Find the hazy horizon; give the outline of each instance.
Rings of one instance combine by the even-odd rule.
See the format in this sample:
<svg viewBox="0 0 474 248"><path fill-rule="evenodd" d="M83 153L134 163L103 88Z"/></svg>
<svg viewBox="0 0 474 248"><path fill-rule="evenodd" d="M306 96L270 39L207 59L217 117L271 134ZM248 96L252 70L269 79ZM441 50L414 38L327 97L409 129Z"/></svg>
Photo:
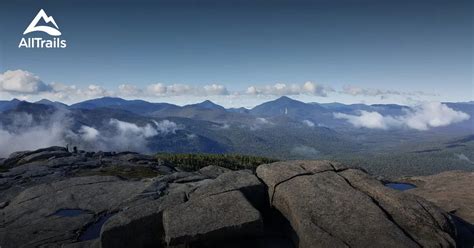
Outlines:
<svg viewBox="0 0 474 248"><path fill-rule="evenodd" d="M0 101L11 101L15 100L24 101L32 103L37 103L41 101L45 100L53 102L57 102L65 104L69 106L80 103L93 100L106 99L120 99L128 101L143 101L151 103L162 103L171 104L182 107L184 106L202 103L206 101L209 101L225 108L243 108L250 109L264 103L277 100L284 97L289 98L293 100L298 101L309 104L341 104L350 105L355 104L376 105L380 104L385 105L395 104L397 103L355 103L331 102L327 102L307 101L301 100L297 97L286 95L280 96L275 96L264 99L259 99L262 101L257 104L248 107L244 106L226 106L225 104L221 104L213 100L208 99L204 98L201 100L193 101L191 100L185 103L177 104L172 101L166 101L170 99L156 99L155 101L151 100L140 99L140 98L112 96L105 96L94 98L87 99L75 102L69 103L63 102L59 100L52 100L47 98L43 98L36 100L21 99L14 97L10 99L0 99ZM473 103L474 101L462 101L450 102L446 101L440 103ZM412 106L418 104L420 103L414 103L410 104L397 104L403 106Z"/></svg>

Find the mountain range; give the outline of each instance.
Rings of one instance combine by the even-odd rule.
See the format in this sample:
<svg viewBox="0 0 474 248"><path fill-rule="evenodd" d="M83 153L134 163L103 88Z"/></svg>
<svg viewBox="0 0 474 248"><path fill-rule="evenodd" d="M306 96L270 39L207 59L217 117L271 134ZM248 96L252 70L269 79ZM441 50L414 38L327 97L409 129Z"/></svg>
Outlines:
<svg viewBox="0 0 474 248"><path fill-rule="evenodd" d="M182 153L235 153L264 156L285 159L355 158L388 154L412 154L417 151L430 150L440 153L439 145L444 152L448 143L466 139L474 134L473 127L474 106L472 102L446 103L421 107L414 107L392 104L377 104L307 103L284 97L261 104L251 109L241 108L227 109L208 100L200 103L181 106L165 103L153 103L141 100L125 100L120 98L104 97L69 105L44 99L33 103L18 100L0 101L0 137L6 142L4 151L0 153L0 157L20 149L32 149L50 145L69 145L92 150L128 150L151 153L161 152ZM474 141L469 140L454 149L466 149L449 157L457 164L471 167L474 156L471 145ZM460 154L468 159L457 159ZM392 126L376 126L385 123Z"/></svg>

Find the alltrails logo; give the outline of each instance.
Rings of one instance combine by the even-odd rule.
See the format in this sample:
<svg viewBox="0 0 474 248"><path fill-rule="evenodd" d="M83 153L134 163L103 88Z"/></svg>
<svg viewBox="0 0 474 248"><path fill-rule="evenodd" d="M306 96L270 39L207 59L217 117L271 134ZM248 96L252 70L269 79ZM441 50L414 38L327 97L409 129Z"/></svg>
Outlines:
<svg viewBox="0 0 474 248"><path fill-rule="evenodd" d="M25 35L34 32L42 32L46 33L51 36L61 36L61 33L57 24L52 16L48 16L45 11L41 9L36 16L22 34ZM18 46L20 48L66 48L67 46L66 40L63 40L59 37L55 37L51 39L46 39L39 37L30 37L28 38L22 38ZM46 24L52 24L53 26L38 25L41 19Z"/></svg>

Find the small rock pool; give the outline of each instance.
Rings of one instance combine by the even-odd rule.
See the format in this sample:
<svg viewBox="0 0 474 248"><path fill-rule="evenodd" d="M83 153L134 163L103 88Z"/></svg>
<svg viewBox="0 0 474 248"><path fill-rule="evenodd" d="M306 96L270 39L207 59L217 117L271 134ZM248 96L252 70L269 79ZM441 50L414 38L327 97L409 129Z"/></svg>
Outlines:
<svg viewBox="0 0 474 248"><path fill-rule="evenodd" d="M416 188L416 186L412 184L406 183L391 182L389 183L385 183L384 185L388 187L396 190L403 191L411 189Z"/></svg>
<svg viewBox="0 0 474 248"><path fill-rule="evenodd" d="M87 227L84 232L82 232L78 239L80 240L78 241L83 241L95 239L99 237L100 235L101 229L103 225L113 214L114 213L111 213L100 216L98 220L88 226Z"/></svg>
<svg viewBox="0 0 474 248"><path fill-rule="evenodd" d="M113 214L114 213L110 213L102 215L96 220L96 221L88 225L85 230L81 233L78 239L79 241L83 241L95 239L99 237L100 235L101 229L103 225ZM93 215L94 213L90 211L81 209L61 209L57 211L52 215L63 217L76 217L82 215L88 214L92 214Z"/></svg>
<svg viewBox="0 0 474 248"><path fill-rule="evenodd" d="M86 210L78 209L61 209L57 211L52 215L54 215L62 217L74 217L85 214L90 214L92 213Z"/></svg>

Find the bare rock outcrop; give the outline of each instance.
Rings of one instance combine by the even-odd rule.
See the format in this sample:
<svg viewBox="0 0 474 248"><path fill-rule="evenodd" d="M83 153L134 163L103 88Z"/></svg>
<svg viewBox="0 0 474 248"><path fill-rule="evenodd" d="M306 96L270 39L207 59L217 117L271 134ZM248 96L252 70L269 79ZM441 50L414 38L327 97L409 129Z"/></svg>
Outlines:
<svg viewBox="0 0 474 248"><path fill-rule="evenodd" d="M430 177L420 177L405 179L419 187L405 192L393 190L360 169L348 168L329 161L290 161L261 165L255 171L245 170L234 171L216 166L208 166L196 171L183 171L151 156L128 152L70 152L58 146L35 151L17 152L0 162L0 247L103 247L276 247L285 248L302 247L452 247L466 245L471 248L469 227L458 229L459 220L445 210L471 221L472 173L453 172Z"/></svg>
<svg viewBox="0 0 474 248"><path fill-rule="evenodd" d="M356 169L340 169L328 161L291 161L258 166L257 175L268 187L270 205L279 210L290 223L296 234L295 242L298 247L450 247L455 246L454 233L448 216L436 207L423 199L389 189L378 181L370 177L363 171Z"/></svg>
<svg viewBox="0 0 474 248"><path fill-rule="evenodd" d="M0 210L0 246L5 247L34 247L44 245L50 245L70 242L78 238L88 225L94 224L102 215L118 211L141 192L147 186L146 182L130 182L121 180L115 177L91 176L93 177L78 177L52 183L38 185L27 189L22 192L11 201L8 206Z"/></svg>
<svg viewBox="0 0 474 248"><path fill-rule="evenodd" d="M415 185L416 188L408 190L407 192L421 197L434 203L448 212L452 213L473 224L474 224L474 172L454 171L448 171L436 175L415 177L405 178L401 180Z"/></svg>

